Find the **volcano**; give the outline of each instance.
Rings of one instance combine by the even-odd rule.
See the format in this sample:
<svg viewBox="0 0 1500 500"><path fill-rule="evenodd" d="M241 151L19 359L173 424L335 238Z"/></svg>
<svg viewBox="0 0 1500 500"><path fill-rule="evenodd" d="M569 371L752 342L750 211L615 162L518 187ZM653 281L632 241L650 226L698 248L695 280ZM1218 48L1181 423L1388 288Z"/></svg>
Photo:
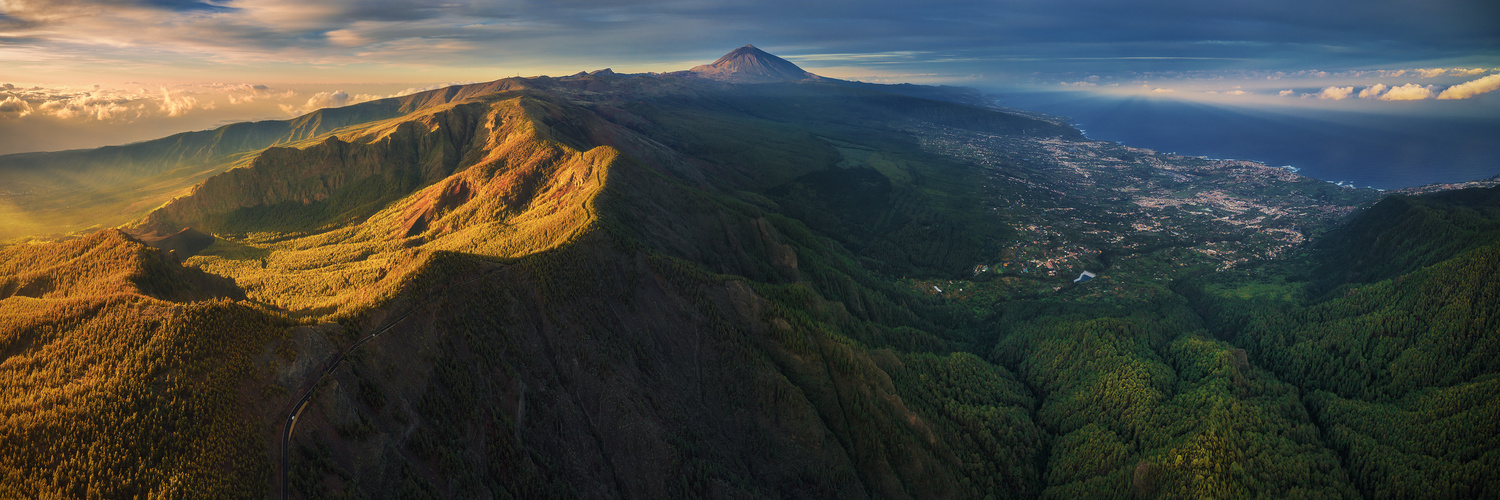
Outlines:
<svg viewBox="0 0 1500 500"><path fill-rule="evenodd" d="M806 71L791 62L747 44L726 54L711 64L694 67L688 71L696 76L737 83L764 83L821 79L822 77Z"/></svg>

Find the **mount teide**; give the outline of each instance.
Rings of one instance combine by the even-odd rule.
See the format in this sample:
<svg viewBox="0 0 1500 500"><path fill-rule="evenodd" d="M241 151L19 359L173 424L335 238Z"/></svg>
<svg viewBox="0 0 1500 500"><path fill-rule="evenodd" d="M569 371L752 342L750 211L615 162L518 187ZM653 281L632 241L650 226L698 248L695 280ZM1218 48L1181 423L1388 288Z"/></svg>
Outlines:
<svg viewBox="0 0 1500 500"><path fill-rule="evenodd" d="M704 77L743 83L758 83L792 81L815 80L822 78L802 69L789 61L763 51L750 44L728 53L711 64L698 66L688 70L693 74Z"/></svg>
<svg viewBox="0 0 1500 500"><path fill-rule="evenodd" d="M116 148L0 157L0 177L27 182L26 200L1 207L29 222L11 229L32 239L0 251L0 497L72 496L502 498L1030 498L1042 496L1353 496L1359 493L1343 460L1360 467L1359 488L1380 488L1388 464L1490 463L1430 442L1397 449L1377 425L1394 399L1367 399L1342 384L1292 386L1271 374L1312 378L1282 346L1264 343L1252 355L1287 361L1267 365L1223 340L1301 313L1290 271L1254 266L1273 283L1199 262L1224 254L1266 255L1274 242L1324 230L1368 196L1262 166L1184 158L1088 140L1062 122L967 104L977 93L937 87L872 85L822 78L749 45L688 72L634 75L603 71L458 86L319 112L287 121L241 124ZM1478 270L1493 256L1486 208L1496 197L1409 206L1466 215L1458 228L1475 233L1412 265L1444 258ZM1473 355L1447 379L1471 395L1499 390ZM1479 304L1495 293L1488 285L1426 293L1446 304ZM1439 395L1447 415L1482 417L1489 403ZM1085 285L1044 270L1084 265L1101 272ZM1447 389L1431 374L1390 387ZM1313 416L1346 422L1328 443ZM1368 239L1397 250L1417 230ZM1317 320L1342 324L1351 309L1317 309ZM1410 283L1437 289L1438 271L1416 271ZM1201 210L1190 204L1224 199L1241 212ZM1364 288L1346 283L1336 294L1359 305ZM62 221L94 230L46 238ZM1425 306L1402 324L1427 324L1437 309ZM1493 477L1481 467L1451 477ZM1461 435L1444 427L1420 435Z"/></svg>

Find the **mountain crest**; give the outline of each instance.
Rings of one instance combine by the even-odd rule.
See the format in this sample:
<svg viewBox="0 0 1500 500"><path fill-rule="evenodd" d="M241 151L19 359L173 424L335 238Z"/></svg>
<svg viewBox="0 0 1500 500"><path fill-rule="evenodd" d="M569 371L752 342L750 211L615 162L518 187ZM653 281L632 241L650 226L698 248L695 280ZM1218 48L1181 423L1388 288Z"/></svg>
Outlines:
<svg viewBox="0 0 1500 500"><path fill-rule="evenodd" d="M694 67L689 71L702 77L739 83L765 83L783 81L798 81L822 78L804 70L793 63L748 44L726 54L711 64Z"/></svg>

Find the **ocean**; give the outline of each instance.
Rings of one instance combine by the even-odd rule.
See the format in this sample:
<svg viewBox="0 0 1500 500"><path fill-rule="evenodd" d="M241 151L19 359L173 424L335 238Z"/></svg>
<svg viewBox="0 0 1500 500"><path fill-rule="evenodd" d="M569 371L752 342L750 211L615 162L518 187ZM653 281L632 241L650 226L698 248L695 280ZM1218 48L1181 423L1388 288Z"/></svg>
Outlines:
<svg viewBox="0 0 1500 500"><path fill-rule="evenodd" d="M1271 111L1148 98L1080 97L1079 93L1000 93L997 102L1003 106L1068 117L1092 139L1112 141L1172 153L1213 158L1252 160L1275 166L1293 166L1300 174L1323 180L1384 189L1483 179L1500 174L1500 117L1442 117L1359 113L1319 110Z"/></svg>

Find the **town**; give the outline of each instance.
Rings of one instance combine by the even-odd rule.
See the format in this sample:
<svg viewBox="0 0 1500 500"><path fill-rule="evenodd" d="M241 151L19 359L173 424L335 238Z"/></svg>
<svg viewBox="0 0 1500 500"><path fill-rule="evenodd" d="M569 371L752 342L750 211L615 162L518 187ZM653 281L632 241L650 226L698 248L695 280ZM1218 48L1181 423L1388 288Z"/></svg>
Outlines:
<svg viewBox="0 0 1500 500"><path fill-rule="evenodd" d="M957 299L987 294L1011 298L1042 295L1076 286L1096 289L1097 293L1130 293L1136 282L1163 282L1190 270L1220 270L1281 257L1317 233L1379 197L1376 190L1347 188L1299 175L1292 170L1241 160L1218 160L1174 155L1102 141L996 135L915 123L907 128L928 152L947 156L984 170L982 187L993 211L1003 216L1019 234L989 261L976 263L972 281L918 280L912 286ZM1085 271L1097 273L1098 279L1073 283Z"/></svg>

